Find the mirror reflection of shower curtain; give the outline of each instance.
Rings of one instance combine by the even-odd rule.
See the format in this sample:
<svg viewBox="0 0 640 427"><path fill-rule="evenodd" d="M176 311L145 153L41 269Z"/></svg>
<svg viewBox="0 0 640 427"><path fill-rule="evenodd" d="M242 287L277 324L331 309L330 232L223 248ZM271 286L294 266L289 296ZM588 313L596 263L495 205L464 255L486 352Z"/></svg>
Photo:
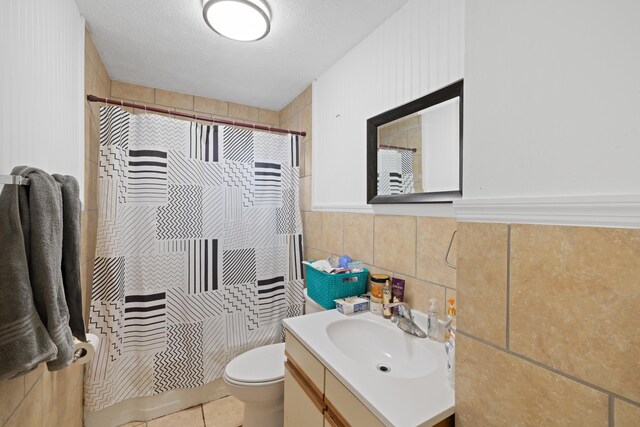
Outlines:
<svg viewBox="0 0 640 427"><path fill-rule="evenodd" d="M410 194L414 192L414 176L413 171L414 153L408 150L378 149L378 195Z"/></svg>
<svg viewBox="0 0 640 427"><path fill-rule="evenodd" d="M98 232L94 268L89 331L101 337L99 349L85 373L85 406L93 412L130 398L154 395L177 388L194 388L220 378L228 361L251 348L281 341L281 322L283 318L303 314L302 226L299 205L299 149L297 136L275 134L225 126L207 126L158 115L133 115L117 107L102 107L100 113L100 147Z"/></svg>

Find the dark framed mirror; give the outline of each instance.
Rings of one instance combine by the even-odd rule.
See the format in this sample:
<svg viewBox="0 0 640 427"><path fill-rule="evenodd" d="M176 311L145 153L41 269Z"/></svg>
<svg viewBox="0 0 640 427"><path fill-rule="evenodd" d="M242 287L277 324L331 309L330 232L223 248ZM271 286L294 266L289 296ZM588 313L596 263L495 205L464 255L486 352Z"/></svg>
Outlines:
<svg viewBox="0 0 640 427"><path fill-rule="evenodd" d="M462 197L463 99L463 78L451 84L410 102L375 116L367 120L367 199L369 204L414 203L449 203Z"/></svg>

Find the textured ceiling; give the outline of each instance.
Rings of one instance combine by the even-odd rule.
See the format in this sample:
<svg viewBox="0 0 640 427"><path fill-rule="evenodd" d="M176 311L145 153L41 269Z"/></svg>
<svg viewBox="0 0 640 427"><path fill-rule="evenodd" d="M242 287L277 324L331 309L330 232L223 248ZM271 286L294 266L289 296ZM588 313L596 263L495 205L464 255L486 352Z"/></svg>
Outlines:
<svg viewBox="0 0 640 427"><path fill-rule="evenodd" d="M271 33L261 41L247 43L229 40L219 36L209 29L202 17L201 0L76 0L112 79L215 98L277 110L283 107L317 77L404 4L408 0L267 0L272 13Z"/></svg>

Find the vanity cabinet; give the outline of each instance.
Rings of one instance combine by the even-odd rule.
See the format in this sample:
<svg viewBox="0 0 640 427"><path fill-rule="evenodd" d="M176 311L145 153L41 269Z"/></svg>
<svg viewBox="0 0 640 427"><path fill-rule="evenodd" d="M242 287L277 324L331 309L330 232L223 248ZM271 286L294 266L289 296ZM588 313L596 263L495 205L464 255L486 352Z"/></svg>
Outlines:
<svg viewBox="0 0 640 427"><path fill-rule="evenodd" d="M321 427L324 425L324 405L310 393L308 386L287 364L285 368L284 386L285 390L284 414L284 426L298 426Z"/></svg>
<svg viewBox="0 0 640 427"><path fill-rule="evenodd" d="M284 385L285 389L284 408L284 427L301 427L330 426L334 427L353 426L361 426L374 427L383 426L379 419L305 348L296 338L287 331L286 336L285 352L287 357Z"/></svg>

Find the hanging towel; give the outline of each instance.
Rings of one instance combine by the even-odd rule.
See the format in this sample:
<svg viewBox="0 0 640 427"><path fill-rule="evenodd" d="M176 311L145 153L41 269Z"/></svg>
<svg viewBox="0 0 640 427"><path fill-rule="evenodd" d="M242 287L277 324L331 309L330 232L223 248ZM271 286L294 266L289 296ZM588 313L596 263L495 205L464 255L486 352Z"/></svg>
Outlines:
<svg viewBox="0 0 640 427"><path fill-rule="evenodd" d="M5 185L0 194L0 241L3 251L0 261L0 380L11 378L24 373L34 368L42 362L50 361L56 358L57 350L41 320L35 308L29 274L25 243L29 233L28 222L22 223L20 213L25 213L27 206L27 191L24 187L15 185ZM24 205L24 209L20 209L20 201ZM27 225L23 229L22 224Z"/></svg>
<svg viewBox="0 0 640 427"><path fill-rule="evenodd" d="M28 223L30 229L27 235L26 252L34 304L39 316L57 349L57 358L46 363L50 371L61 369L69 365L73 360L73 344L71 331L69 327L69 312L65 297L62 273L62 253L63 229L62 196L60 186L50 175L36 168L23 166L14 168L12 174L30 178L30 186L20 190L20 196L27 196L28 203L20 203L22 224Z"/></svg>
<svg viewBox="0 0 640 427"><path fill-rule="evenodd" d="M79 186L77 181L74 177L54 174L54 179L61 184L63 220L62 263L62 269L64 292L70 317L69 324L73 336L86 343L85 327L83 317L80 266L81 206L79 195Z"/></svg>

